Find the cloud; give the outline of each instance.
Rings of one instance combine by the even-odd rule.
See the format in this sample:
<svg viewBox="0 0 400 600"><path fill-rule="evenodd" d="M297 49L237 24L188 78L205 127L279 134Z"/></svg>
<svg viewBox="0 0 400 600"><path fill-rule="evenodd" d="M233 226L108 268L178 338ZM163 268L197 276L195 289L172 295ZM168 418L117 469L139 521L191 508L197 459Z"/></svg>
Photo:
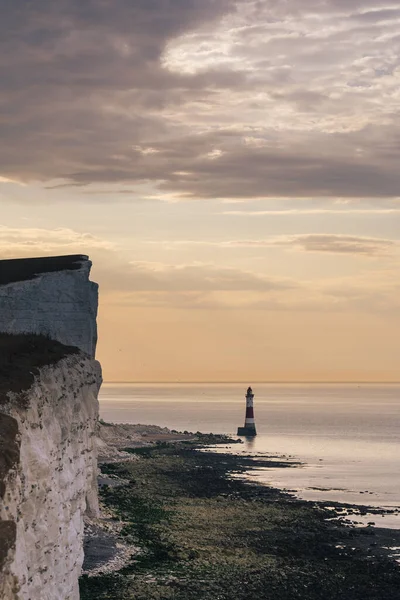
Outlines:
<svg viewBox="0 0 400 600"><path fill-rule="evenodd" d="M172 278L168 289L110 291L103 299L104 306L144 307L148 309L164 308L194 310L233 310L269 312L274 311L286 311L294 313L305 312L319 313L380 314L384 311L397 314L400 307L400 285L392 279L395 273L387 273L387 277L376 277L372 274L329 280L294 282L287 289L271 286L267 289L230 289L185 289L178 286L174 287Z"/></svg>
<svg viewBox="0 0 400 600"><path fill-rule="evenodd" d="M268 291L293 289L299 285L293 280L262 275L238 269L199 263L192 264L172 265L135 261L104 274L104 278L113 283L117 289L124 291L143 292L202 292L217 291L230 292L256 290Z"/></svg>
<svg viewBox="0 0 400 600"><path fill-rule="evenodd" d="M197 241L189 240L146 242L150 244L162 244L167 247L192 245L193 246L211 246L229 249L258 248L273 248L277 247L288 248L310 252L318 252L343 255L356 255L369 257L388 256L399 251L400 247L400 242L396 240L362 236L354 236L339 234L307 234L272 236L266 239L250 239L219 241Z"/></svg>
<svg viewBox="0 0 400 600"><path fill-rule="evenodd" d="M74 253L89 254L94 264L92 278L100 284L101 306L107 311L107 306L122 305L130 307L145 306L149 309L162 308L211 310L216 309L237 310L343 312L367 312L398 311L400 307L400 286L396 264L379 271L368 270L352 277L305 280L272 276L237 268L230 268L208 263L196 263L173 265L158 262L128 261L115 245L106 240L88 234L65 229L14 228L0 227L0 258L7 258ZM376 256L384 253L391 244L390 240L352 236L297 235L293 236L281 236L254 243L298 248L307 251L340 253L346 255ZM228 247L242 246L253 242L249 241L228 242Z"/></svg>
<svg viewBox="0 0 400 600"><path fill-rule="evenodd" d="M202 292L219 291L230 292L254 290L264 291L287 290L295 288L298 284L290 279L271 277L239 269L217 266L212 264L200 263L173 265L155 262L141 261L128 261L113 242L88 234L65 228L50 229L32 228L12 228L0 225L0 259L60 254L77 253L89 254L94 258L94 269L104 291L131 292Z"/></svg>
<svg viewBox="0 0 400 600"><path fill-rule="evenodd" d="M0 176L0 183L5 184L3 183L10 184L24 185L20 183L20 182L6 177Z"/></svg>
<svg viewBox="0 0 400 600"><path fill-rule="evenodd" d="M199 77L190 77L168 72L161 64L161 55L168 40L200 25L214 20L235 7L233 0L203 0L151 0L106 0L102 2L69 0L39 0L22 9L17 5L1 0L0 47L0 95L3 118L0 128L3 143L0 158L6 178L11 171L24 180L34 179L45 180L72 176L75 170L92 171L96 181L96 169L139 161L141 146L148 147L146 139L154 135L165 136L166 126L161 114L163 106L182 102L182 96L197 98L204 87L219 85L217 73ZM12 140L13 148L4 149L5 139ZM131 180L137 179L132 172Z"/></svg>
<svg viewBox="0 0 400 600"><path fill-rule="evenodd" d="M308 280L275 277L234 268L224 268L213 264L195 263L175 266L161 263L135 261L127 264L116 257L108 266L101 265L96 274L101 285L103 306L145 307L150 310L160 308L199 310L287 311L336 312L359 312L380 314L382 310L398 311L400 307L400 286L395 268L379 271L367 271L351 277L336 277ZM365 247L361 247L361 239L355 238L356 246L350 248L348 252L375 255L375 249L372 244L380 241L364 239ZM320 239L318 251L347 253L348 247L337 247L337 240L333 241L330 247L327 238L323 245Z"/></svg>
<svg viewBox="0 0 400 600"><path fill-rule="evenodd" d="M275 244L285 246L292 247L309 252L318 252L334 254L370 256L379 256L386 255L400 247L399 242L387 239L371 238L363 236L357 236L326 234L305 234L301 235L285 236L280 240L276 240Z"/></svg>
<svg viewBox="0 0 400 600"><path fill-rule="evenodd" d="M4 226L0 226L0 259L32 257L36 256L66 254L88 254L94 251L104 251L109 252L114 250L115 246L110 242L101 239L89 233L80 233L67 228L46 229L40 228L13 228Z"/></svg>
<svg viewBox="0 0 400 600"><path fill-rule="evenodd" d="M380 200L399 196L400 182L399 162L398 85L400 41L398 34L400 3L391 1L380 9L373 0L289 0L285 3L247 0L112 0L80 2L76 0L36 0L21 10L19 4L0 0L0 105L3 117L0 123L2 178L26 182L34 180L84 186L91 184L152 185L154 195L170 194L178 199L202 198L303 197L362 197Z"/></svg>
<svg viewBox="0 0 400 600"><path fill-rule="evenodd" d="M225 211L221 214L239 216L299 216L322 215L360 215L371 216L394 215L400 215L400 208L392 208L350 209L335 209L325 208L311 209L298 209L276 210L255 210L253 211L245 210Z"/></svg>

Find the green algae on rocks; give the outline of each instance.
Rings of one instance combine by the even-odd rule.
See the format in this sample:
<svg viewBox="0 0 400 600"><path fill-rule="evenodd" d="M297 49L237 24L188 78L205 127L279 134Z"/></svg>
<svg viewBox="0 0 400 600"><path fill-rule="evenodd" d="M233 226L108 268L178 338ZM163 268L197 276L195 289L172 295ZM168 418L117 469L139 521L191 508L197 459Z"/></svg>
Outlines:
<svg viewBox="0 0 400 600"><path fill-rule="evenodd" d="M400 600L400 570L394 562L384 558L373 558L369 552L353 548L352 537L364 534L331 519L333 513L311 503L298 500L276 489L249 482L232 476L252 468L275 466L289 467L292 463L264 457L255 458L201 451L196 444L162 444L139 451L140 461L103 465L102 470L125 482L119 487L104 487L101 493L103 501L124 524L121 534L124 540L141 549L139 553L133 554L131 562L119 572L81 578L81 600L258 600L263 599L288 600Z"/></svg>

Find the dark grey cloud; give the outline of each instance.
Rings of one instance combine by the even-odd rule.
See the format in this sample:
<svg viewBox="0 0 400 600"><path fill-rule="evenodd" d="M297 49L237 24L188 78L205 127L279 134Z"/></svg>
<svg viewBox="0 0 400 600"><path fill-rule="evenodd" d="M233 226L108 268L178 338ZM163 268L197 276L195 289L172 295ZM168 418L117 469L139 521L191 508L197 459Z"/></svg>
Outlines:
<svg viewBox="0 0 400 600"><path fill-rule="evenodd" d="M222 198L231 197L240 198L286 196L303 197L317 196L366 197L400 197L400 173L397 168L398 156L397 139L389 140L394 135L389 129L385 132L387 136L384 142L375 146L371 154L368 148L368 138L374 139L374 131L369 128L355 135L339 134L304 134L301 142L294 141L288 134L276 135L274 141L258 147L245 144L238 134L221 130L217 133L191 136L185 136L160 142L149 140L150 147L158 151L144 156L137 150L130 149L127 157L112 159L95 169L76 171L69 174L70 181L84 185L94 181L99 183L141 181L159 181L159 189L189 197ZM214 147L221 150L221 155L216 157L210 155ZM365 147L365 154L358 155L357 149Z"/></svg>
<svg viewBox="0 0 400 600"><path fill-rule="evenodd" d="M0 154L0 169L2 173L11 173L24 179L62 177L73 171L73 165L89 170L114 161L113 155L123 153L139 140L146 139L150 134L162 136L166 127L161 117L148 112L171 103L181 103L184 96L198 98L201 89L231 84L233 79L241 76L222 72L191 76L170 72L162 68L160 57L168 40L207 22L211 22L235 7L232 0L107 0L100 1L54 0L40 0L30 3L1 0L0 5L0 97L2 150Z"/></svg>
<svg viewBox="0 0 400 600"><path fill-rule="evenodd" d="M29 3L0 0L0 137L0 175L21 180L60 181L69 185L150 183L162 193L208 198L294 196L390 198L400 196L399 140L396 73L400 67L399 2L389 2L380 10L374 0L290 0L286 2L215 0L39 0Z"/></svg>

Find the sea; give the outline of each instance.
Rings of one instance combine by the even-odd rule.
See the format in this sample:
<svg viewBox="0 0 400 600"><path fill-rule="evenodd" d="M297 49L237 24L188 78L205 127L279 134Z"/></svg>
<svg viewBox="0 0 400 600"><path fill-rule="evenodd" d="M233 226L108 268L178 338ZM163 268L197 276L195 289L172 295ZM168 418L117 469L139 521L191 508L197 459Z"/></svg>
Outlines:
<svg viewBox="0 0 400 600"><path fill-rule="evenodd" d="M297 496L308 500L331 501L385 508L400 508L400 384L259 384L252 385L255 396L254 405L257 434L256 438L242 438L244 443L227 446L224 451L247 454L282 456L302 464L295 468L269 468L253 471L248 475L257 481L292 491ZM235 435L238 427L244 424L246 384L160 384L104 383L100 393L100 415L106 422L153 424L181 431L223 433ZM400 528L400 514L381 514L379 527ZM367 514L363 520L371 520Z"/></svg>

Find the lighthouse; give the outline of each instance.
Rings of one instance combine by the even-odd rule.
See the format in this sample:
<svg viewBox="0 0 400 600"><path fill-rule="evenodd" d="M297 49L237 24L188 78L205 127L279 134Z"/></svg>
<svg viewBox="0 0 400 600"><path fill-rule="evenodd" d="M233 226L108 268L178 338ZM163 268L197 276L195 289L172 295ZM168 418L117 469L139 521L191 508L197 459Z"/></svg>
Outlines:
<svg viewBox="0 0 400 600"><path fill-rule="evenodd" d="M254 395L251 387L248 387L246 395L246 409L245 422L244 427L239 427L237 433L238 436L256 436L256 431L254 415L253 403Z"/></svg>

